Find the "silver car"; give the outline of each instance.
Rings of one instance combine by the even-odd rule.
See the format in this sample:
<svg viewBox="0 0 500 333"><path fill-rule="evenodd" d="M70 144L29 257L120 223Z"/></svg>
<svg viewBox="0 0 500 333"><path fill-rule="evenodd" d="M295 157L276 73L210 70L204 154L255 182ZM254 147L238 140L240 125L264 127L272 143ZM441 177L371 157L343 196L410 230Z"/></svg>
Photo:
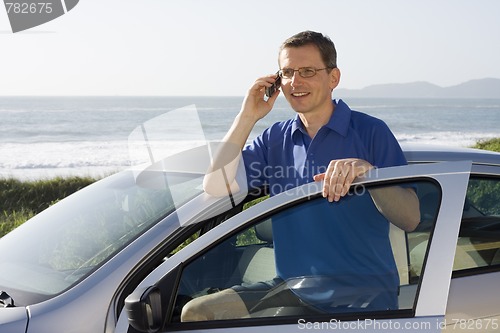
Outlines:
<svg viewBox="0 0 500 333"><path fill-rule="evenodd" d="M321 183L311 183L285 192L248 207L246 203L266 194L264 190L253 193L235 193L223 198L215 198L203 193L201 186L203 175L192 160L207 150L203 146L169 158L143 169L125 171L95 183L52 206L0 240L0 331L8 333L99 332L165 332L176 331L233 332L289 332L346 330L359 331L472 331L495 332L500 328L500 154L470 149L408 147L403 148L410 165L381 169L354 183L344 203L354 211L362 211L366 220L379 213L368 211L361 200L369 189L396 186L412 186L419 196L421 221L417 229L409 233L391 226L389 237L399 277L398 308L373 311L368 307L379 291L361 286L353 288L332 288L332 277L306 276L284 281L255 304L245 318L225 319L224 314L210 321L181 322L182 307L192 299L234 286L270 280L276 276L271 220L313 212L315 206L329 204L321 197ZM273 297L281 292L291 292L298 296L298 303L291 304L274 302ZM356 260L356 249L343 252L326 254L333 257L342 255L344 260Z"/></svg>

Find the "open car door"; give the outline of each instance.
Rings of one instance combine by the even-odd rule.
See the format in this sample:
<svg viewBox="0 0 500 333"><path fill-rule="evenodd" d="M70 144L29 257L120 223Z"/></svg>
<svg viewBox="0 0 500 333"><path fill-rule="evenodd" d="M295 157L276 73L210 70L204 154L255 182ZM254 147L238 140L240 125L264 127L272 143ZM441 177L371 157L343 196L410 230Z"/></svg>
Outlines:
<svg viewBox="0 0 500 333"><path fill-rule="evenodd" d="M310 183L270 198L234 216L202 236L168 259L148 276L127 299L117 324L116 332L167 332L171 331L236 332L301 332L305 329L328 332L335 329L358 331L413 331L440 332L445 325L444 319L457 240L471 166L470 161L415 165L381 169L352 184L349 194L337 203L330 203L321 196L322 183ZM341 224L342 237L331 240L332 251L318 254L340 265L365 267L379 259L376 251L366 251L357 239L366 231L359 227L380 219L380 213L370 199L370 191L392 187L401 187L414 190L419 198L420 212L420 223L414 231L406 232L390 224L387 229L388 243L392 252L390 263L395 265L397 286L394 290L382 284L370 284L379 278L371 276L361 268L328 276L312 274L282 281L252 304L247 315L239 317L231 316L231 305L221 306L224 310L211 320L184 322L181 315L184 307L192 300L237 285L250 285L275 278L280 270L281 258L277 249L287 238L281 228L273 228L273 223L283 222L292 223L295 218L310 218L312 224L325 219ZM296 254L307 250L309 245L306 237L301 241L287 239ZM277 300L273 296L286 294L294 295L297 301ZM389 295L390 305L376 305L382 295ZM293 255L289 259L293 265Z"/></svg>

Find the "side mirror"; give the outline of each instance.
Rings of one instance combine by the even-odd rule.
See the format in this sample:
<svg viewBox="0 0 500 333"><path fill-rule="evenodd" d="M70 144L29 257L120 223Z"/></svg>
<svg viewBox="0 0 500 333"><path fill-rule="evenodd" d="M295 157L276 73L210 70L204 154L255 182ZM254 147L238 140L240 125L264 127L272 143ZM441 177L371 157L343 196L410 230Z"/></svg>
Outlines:
<svg viewBox="0 0 500 333"><path fill-rule="evenodd" d="M154 333L160 330L164 318L162 312L161 295L160 290L157 286L152 286L144 289L137 290L127 297L125 301L125 308L129 323L134 329L141 332Z"/></svg>

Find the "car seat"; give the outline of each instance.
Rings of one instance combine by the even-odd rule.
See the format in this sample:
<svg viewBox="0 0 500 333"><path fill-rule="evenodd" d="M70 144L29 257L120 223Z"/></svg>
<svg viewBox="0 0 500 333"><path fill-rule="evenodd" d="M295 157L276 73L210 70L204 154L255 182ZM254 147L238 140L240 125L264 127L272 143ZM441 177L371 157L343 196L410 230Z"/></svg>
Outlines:
<svg viewBox="0 0 500 333"><path fill-rule="evenodd" d="M254 227L256 236L263 243L248 245L245 249L231 278L230 277L229 287L236 284L246 285L264 281L269 281L276 277L275 258L273 245L272 226L271 219L269 219L260 223Z"/></svg>

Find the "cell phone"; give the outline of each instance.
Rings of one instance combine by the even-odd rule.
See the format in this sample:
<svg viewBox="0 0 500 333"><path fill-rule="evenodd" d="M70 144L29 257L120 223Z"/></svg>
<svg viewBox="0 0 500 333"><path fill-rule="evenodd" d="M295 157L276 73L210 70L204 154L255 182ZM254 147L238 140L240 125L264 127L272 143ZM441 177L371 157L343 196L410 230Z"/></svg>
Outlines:
<svg viewBox="0 0 500 333"><path fill-rule="evenodd" d="M277 74L277 78L273 84L269 87L265 89L265 93L267 97L271 97L280 86L281 84L281 77L278 72Z"/></svg>

